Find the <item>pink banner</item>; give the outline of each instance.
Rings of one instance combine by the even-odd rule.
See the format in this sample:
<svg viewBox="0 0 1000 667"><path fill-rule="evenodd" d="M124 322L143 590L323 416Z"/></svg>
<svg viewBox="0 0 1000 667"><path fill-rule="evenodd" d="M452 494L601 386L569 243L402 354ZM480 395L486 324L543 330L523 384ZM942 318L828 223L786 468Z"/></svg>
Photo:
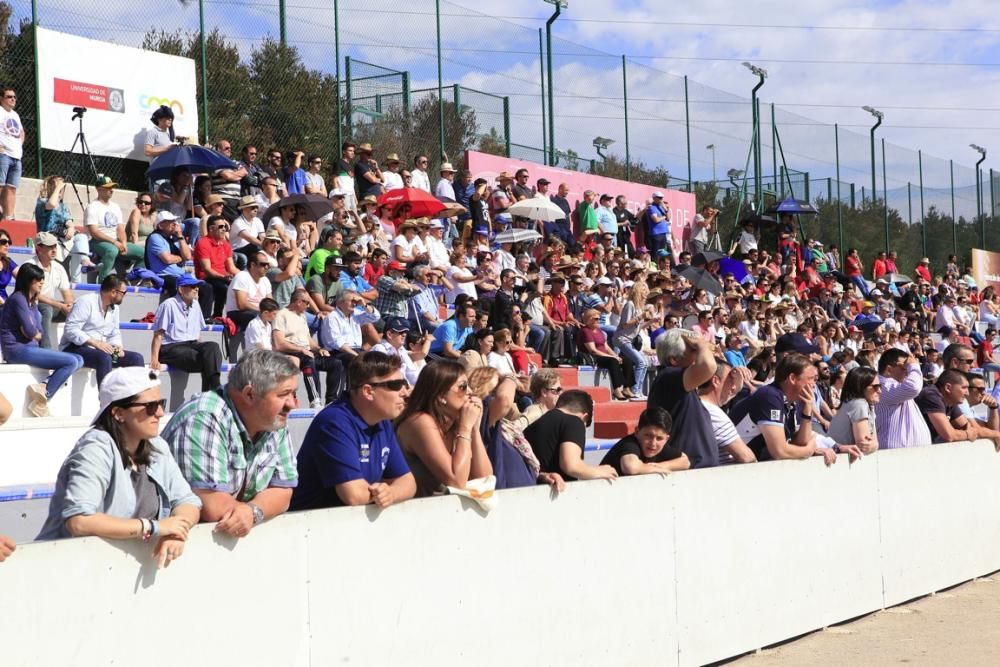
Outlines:
<svg viewBox="0 0 1000 667"><path fill-rule="evenodd" d="M486 178L493 186L496 176L505 170L512 175L520 168L528 169L529 175L529 184L533 187L537 179L544 177L551 182L549 193L555 194L560 183L568 184L570 192L567 199L573 209L582 200L584 190L593 190L599 194L624 195L628 201L627 208L634 213L642 209L650 199L653 192L660 191L664 196L664 201L671 207L671 228L675 248L682 248L689 235L689 226L696 212L696 199L694 194L665 188L661 188L590 174L477 152L471 150L466 152L466 167L475 178Z"/></svg>

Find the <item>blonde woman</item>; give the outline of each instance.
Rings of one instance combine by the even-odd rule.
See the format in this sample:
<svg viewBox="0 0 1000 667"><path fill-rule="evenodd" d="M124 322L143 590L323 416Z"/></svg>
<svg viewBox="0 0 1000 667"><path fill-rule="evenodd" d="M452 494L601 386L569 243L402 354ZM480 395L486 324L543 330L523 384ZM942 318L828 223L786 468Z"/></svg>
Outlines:
<svg viewBox="0 0 1000 667"><path fill-rule="evenodd" d="M126 238L128 243L145 245L146 239L155 229L155 214L152 195L147 192L142 192L136 197L135 206L130 213L126 226Z"/></svg>
<svg viewBox="0 0 1000 667"><path fill-rule="evenodd" d="M634 371L634 381L631 391L633 398L640 400L645 398L643 390L646 374L649 367L646 356L634 346L634 341L641 331L649 321L649 316L645 309L645 303L649 290L645 282L636 282L628 291L620 316L619 324L612 338L612 342L622 356L631 360Z"/></svg>

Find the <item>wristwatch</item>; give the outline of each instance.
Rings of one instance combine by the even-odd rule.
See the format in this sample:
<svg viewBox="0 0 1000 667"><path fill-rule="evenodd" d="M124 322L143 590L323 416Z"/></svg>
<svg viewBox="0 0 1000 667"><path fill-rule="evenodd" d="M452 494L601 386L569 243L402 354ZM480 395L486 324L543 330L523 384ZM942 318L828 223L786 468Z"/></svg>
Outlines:
<svg viewBox="0 0 1000 667"><path fill-rule="evenodd" d="M252 509L253 515L253 525L257 525L264 521L264 514L262 510L255 504L251 502L246 504Z"/></svg>

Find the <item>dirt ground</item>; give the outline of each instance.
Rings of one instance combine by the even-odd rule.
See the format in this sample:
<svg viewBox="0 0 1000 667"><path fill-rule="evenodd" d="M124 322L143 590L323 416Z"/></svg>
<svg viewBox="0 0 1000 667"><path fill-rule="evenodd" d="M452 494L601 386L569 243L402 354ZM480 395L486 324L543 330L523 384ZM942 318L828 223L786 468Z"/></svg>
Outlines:
<svg viewBox="0 0 1000 667"><path fill-rule="evenodd" d="M750 667L821 665L884 665L957 666L1000 665L1000 573L994 573L988 577L963 584L957 587L839 625L743 657L726 664Z"/></svg>

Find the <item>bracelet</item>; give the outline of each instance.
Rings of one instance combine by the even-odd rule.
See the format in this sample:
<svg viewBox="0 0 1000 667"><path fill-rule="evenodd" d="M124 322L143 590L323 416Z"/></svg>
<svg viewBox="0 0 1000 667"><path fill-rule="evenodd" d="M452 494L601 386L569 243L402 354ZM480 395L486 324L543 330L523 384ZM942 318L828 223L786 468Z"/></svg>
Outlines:
<svg viewBox="0 0 1000 667"><path fill-rule="evenodd" d="M141 538L143 542L148 542L151 536L152 528L149 522L145 519L140 519L141 525Z"/></svg>
<svg viewBox="0 0 1000 667"><path fill-rule="evenodd" d="M158 521L154 520L150 520L151 528L150 533L150 537L153 538L157 537L159 534L159 528Z"/></svg>
<svg viewBox="0 0 1000 667"><path fill-rule="evenodd" d="M454 435L455 439L463 439L467 440L471 442L471 440L470 436L459 434Z"/></svg>

